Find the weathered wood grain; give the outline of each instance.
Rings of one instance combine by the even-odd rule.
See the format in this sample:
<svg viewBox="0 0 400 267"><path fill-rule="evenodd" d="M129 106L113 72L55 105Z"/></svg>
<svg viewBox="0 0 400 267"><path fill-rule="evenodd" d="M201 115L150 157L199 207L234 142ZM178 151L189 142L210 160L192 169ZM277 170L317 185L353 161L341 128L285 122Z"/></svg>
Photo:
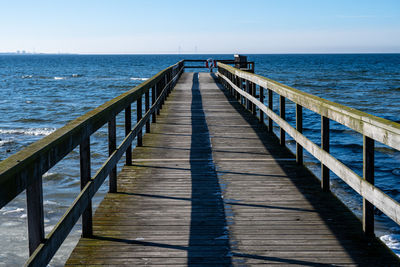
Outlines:
<svg viewBox="0 0 400 267"><path fill-rule="evenodd" d="M279 140L272 135L264 125L221 87L210 74L201 73L197 78L196 74L186 73L181 78L164 104L156 123L151 125L151 132L143 135L143 146L133 149L132 166L125 166L118 176L118 189L116 193L108 194L97 209L94 216L93 238L81 238L66 264L68 266L93 265L124 265L219 266L272 265L309 266L398 266L398 259L378 239L365 239L360 221L339 201L331 193L321 192L318 180L303 167L298 164L291 153L279 145Z"/></svg>
<svg viewBox="0 0 400 267"><path fill-rule="evenodd" d="M356 131L373 139L396 149L400 151L400 124L392 121L377 117L355 109L309 94L264 77L243 71L221 63L219 66L225 68L238 77L255 83L263 87L274 91L280 95L302 106L330 119L334 120Z"/></svg>
<svg viewBox="0 0 400 267"><path fill-rule="evenodd" d="M288 134L299 144L311 154L320 161L323 165L327 167L351 187L359 194L397 223L400 224L400 204L386 194L381 190L359 176L352 170L323 149L311 141L278 115L271 109L249 94L240 89L224 76L220 76L228 82L230 86L236 90L241 95L251 100Z"/></svg>

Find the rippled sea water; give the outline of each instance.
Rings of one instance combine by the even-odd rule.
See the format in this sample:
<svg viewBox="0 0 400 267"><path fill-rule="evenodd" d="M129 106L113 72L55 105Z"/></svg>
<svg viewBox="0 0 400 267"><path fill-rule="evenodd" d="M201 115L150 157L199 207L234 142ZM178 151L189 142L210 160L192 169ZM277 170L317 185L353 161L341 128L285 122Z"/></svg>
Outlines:
<svg viewBox="0 0 400 267"><path fill-rule="evenodd" d="M234 55L0 55L0 161L35 141L49 134L79 116L130 89L165 68L184 58L206 59L210 57L218 59L232 59ZM380 117L399 122L400 94L400 54L345 54L343 55L248 55L248 59L255 62L256 73L320 97L352 107ZM79 191L79 152L73 151L62 161L44 175L45 226L47 234L64 213ZM28 258L26 231L26 213L25 194L23 193L0 211L0 265L21 265ZM362 136L336 123L331 123L331 153L359 174L362 174ZM400 152L377 143L376 154L376 185L400 202ZM400 228L377 211L377 235L393 249L396 253L400 253ZM360 198L339 179L333 176L331 189L360 217L362 207ZM99 168L107 155L106 129L102 128L91 138L92 148L92 172ZM320 117L304 109L304 134L319 145L320 142ZM51 265L58 266L63 264L80 236L80 225L77 225L66 242L60 249ZM306 153L305 163L318 175L320 171L319 163ZM287 119L294 125L294 104L287 103ZM122 116L117 119L117 129L118 141L122 141L123 131ZM95 207L107 191L106 184L95 197ZM296 143L289 139L286 144L293 149Z"/></svg>

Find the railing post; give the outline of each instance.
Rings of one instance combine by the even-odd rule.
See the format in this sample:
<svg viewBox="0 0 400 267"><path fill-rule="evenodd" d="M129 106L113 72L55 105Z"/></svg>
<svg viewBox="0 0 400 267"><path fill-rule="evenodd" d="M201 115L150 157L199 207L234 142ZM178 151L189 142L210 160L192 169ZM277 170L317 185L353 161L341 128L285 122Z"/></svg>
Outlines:
<svg viewBox="0 0 400 267"><path fill-rule="evenodd" d="M236 84L235 77L233 74L229 73L230 75L230 79L233 84ZM231 91L231 94L234 98L235 96L235 91L231 85L230 87Z"/></svg>
<svg viewBox="0 0 400 267"><path fill-rule="evenodd" d="M374 141L375 140L363 135L363 176L366 181L373 185L374 185ZM373 237L374 235L374 208L373 204L368 201L363 197L363 229L366 236Z"/></svg>
<svg viewBox="0 0 400 267"><path fill-rule="evenodd" d="M153 106L156 101L156 93L157 89L156 89L157 84L155 84L152 88L152 104ZM155 123L156 123L156 116L157 112L153 112L152 117L152 122Z"/></svg>
<svg viewBox="0 0 400 267"><path fill-rule="evenodd" d="M239 77L239 86L240 90L243 90L244 89L243 84L243 79ZM244 100L242 95L240 93L239 96L241 105L244 105Z"/></svg>
<svg viewBox="0 0 400 267"><path fill-rule="evenodd" d="M235 75L235 82L236 86L240 88L241 89L239 78L238 79L237 75ZM235 90L235 96L238 102L241 103L241 98L239 93Z"/></svg>
<svg viewBox="0 0 400 267"><path fill-rule="evenodd" d="M321 116L321 148L325 151L329 153L329 118L325 117L326 116ZM324 192L329 192L330 190L330 185L329 168L323 164L321 164L321 187Z"/></svg>
<svg viewBox="0 0 400 267"><path fill-rule="evenodd" d="M168 83L168 75L167 73L164 77L164 83L162 95L162 105L164 105L167 95L169 86Z"/></svg>
<svg viewBox="0 0 400 267"><path fill-rule="evenodd" d="M140 96L137 100L137 111L136 109L137 117L137 123L141 120L142 116L142 96ZM138 133L137 136L137 145L138 147L142 146L142 128L140 128Z"/></svg>
<svg viewBox="0 0 400 267"><path fill-rule="evenodd" d="M281 95L280 96L279 100L280 104L280 117L285 120L285 97ZM280 131L280 144L281 146L285 146L285 132L283 128L281 126Z"/></svg>
<svg viewBox="0 0 400 267"><path fill-rule="evenodd" d="M251 95L251 88L250 90L251 85L249 81L247 79L245 82L245 92L246 92ZM246 106L246 109L249 111L251 111L251 103L249 99L247 98L245 98L246 104L245 102Z"/></svg>
<svg viewBox="0 0 400 267"><path fill-rule="evenodd" d="M127 136L130 132L132 127L131 112L131 104L129 104L125 109L125 136ZM131 166L132 164L132 147L131 145L127 148L126 153L126 164L127 166Z"/></svg>
<svg viewBox="0 0 400 267"><path fill-rule="evenodd" d="M33 182L26 190L27 212L28 229L29 247L29 253L31 256L36 249L44 240L44 223L43 200L42 176L37 166L34 171Z"/></svg>
<svg viewBox="0 0 400 267"><path fill-rule="evenodd" d="M236 84L234 85L239 86L239 84L237 80L237 76L235 74L233 77L233 84ZM238 95L235 89L233 92L233 97L234 95L235 99L239 101Z"/></svg>
<svg viewBox="0 0 400 267"><path fill-rule="evenodd" d="M228 86L230 90L231 95L235 96L234 95L234 93L235 91L232 86L228 83ZM228 73L230 81L234 83L234 78L233 74L229 73Z"/></svg>
<svg viewBox="0 0 400 267"><path fill-rule="evenodd" d="M79 149L80 153L80 170L81 190L83 190L91 178L91 169L90 146L90 137L87 137L80 145ZM82 214L82 237L86 238L93 236L92 217L92 203L91 199L90 199L86 208Z"/></svg>
<svg viewBox="0 0 400 267"><path fill-rule="evenodd" d="M145 112L147 113L150 108L150 94L148 89L145 94ZM146 133L150 133L150 119L148 119L146 123Z"/></svg>
<svg viewBox="0 0 400 267"><path fill-rule="evenodd" d="M109 152L109 157L116 149L116 119L114 116L108 123L108 132ZM112 193L116 193L117 191L117 169L115 165L109 175L109 192Z"/></svg>
<svg viewBox="0 0 400 267"><path fill-rule="evenodd" d="M161 80L157 83L156 88L156 98L158 99L161 93L162 84ZM157 115L160 115L161 101L161 99L157 108Z"/></svg>
<svg viewBox="0 0 400 267"><path fill-rule="evenodd" d="M264 103L264 88L260 86L259 88L260 100L261 103ZM259 121L262 123L264 123L264 113L260 108L259 110Z"/></svg>
<svg viewBox="0 0 400 267"><path fill-rule="evenodd" d="M302 133L303 131L303 117L302 106L298 104L296 104L296 128L298 132ZM296 160L297 164L302 165L303 163L303 148L300 144L296 142Z"/></svg>
<svg viewBox="0 0 400 267"><path fill-rule="evenodd" d="M253 97L256 97L256 85L255 83L251 83L251 93ZM256 105L253 103L251 103L252 114L255 116L256 116Z"/></svg>
<svg viewBox="0 0 400 267"><path fill-rule="evenodd" d="M273 93L271 89L268 89L268 105L269 109L273 110ZM268 130L271 134L273 131L273 121L271 117L269 117L268 120Z"/></svg>

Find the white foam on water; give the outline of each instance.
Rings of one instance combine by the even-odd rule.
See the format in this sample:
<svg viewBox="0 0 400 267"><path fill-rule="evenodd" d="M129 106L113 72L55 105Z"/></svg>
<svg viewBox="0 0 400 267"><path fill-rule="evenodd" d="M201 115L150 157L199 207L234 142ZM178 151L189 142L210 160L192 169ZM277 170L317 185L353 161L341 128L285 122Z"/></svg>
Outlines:
<svg viewBox="0 0 400 267"><path fill-rule="evenodd" d="M149 79L150 78L143 78L131 77L130 79L132 80L145 81Z"/></svg>
<svg viewBox="0 0 400 267"><path fill-rule="evenodd" d="M57 76L52 79L57 80L63 80L67 78L63 77L57 77Z"/></svg>
<svg viewBox="0 0 400 267"><path fill-rule="evenodd" d="M46 200L44 202L45 205L58 205L58 203L54 201Z"/></svg>
<svg viewBox="0 0 400 267"><path fill-rule="evenodd" d="M0 142L0 147L10 143L13 143L14 141L14 139L4 139L6 140L1 139Z"/></svg>
<svg viewBox="0 0 400 267"><path fill-rule="evenodd" d="M55 175L57 173L47 172L44 174L43 173L43 178Z"/></svg>
<svg viewBox="0 0 400 267"><path fill-rule="evenodd" d="M5 222L0 226L5 227L14 227L20 225L21 223L14 221L8 221L10 222Z"/></svg>
<svg viewBox="0 0 400 267"><path fill-rule="evenodd" d="M29 128L27 129L0 129L0 134L15 134L28 135L37 136L41 135L46 136L52 133L57 129L53 128Z"/></svg>
<svg viewBox="0 0 400 267"><path fill-rule="evenodd" d="M34 76L30 75L22 75L21 78L24 79L31 78Z"/></svg>
<svg viewBox="0 0 400 267"><path fill-rule="evenodd" d="M400 257L400 234L388 234L380 237L381 241L385 243L396 255Z"/></svg>
<svg viewBox="0 0 400 267"><path fill-rule="evenodd" d="M24 208L15 208L17 209L13 209L7 210L2 213L3 215L8 214L15 213L19 213L24 211Z"/></svg>

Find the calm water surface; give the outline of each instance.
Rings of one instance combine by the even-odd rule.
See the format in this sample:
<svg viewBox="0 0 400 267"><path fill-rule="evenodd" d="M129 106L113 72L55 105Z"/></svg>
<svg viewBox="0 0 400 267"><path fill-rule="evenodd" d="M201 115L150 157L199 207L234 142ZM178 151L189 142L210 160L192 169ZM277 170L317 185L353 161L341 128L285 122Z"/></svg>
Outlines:
<svg viewBox="0 0 400 267"><path fill-rule="evenodd" d="M184 58L205 58L232 59L233 55L33 55L0 55L0 161L5 158L63 126L69 121L132 88L158 72ZM399 122L400 94L400 54L378 54L356 55L249 55L249 60L255 61L256 73L312 94L391 120ZM45 225L47 234L70 205L79 191L79 155L77 151L73 151L61 162L44 175ZM26 231L26 212L25 195L22 194L0 211L0 265L22 265L28 257ZM359 174L362 175L362 136L336 123L331 123L331 153ZM376 185L400 202L400 153L381 144L377 144L376 153ZM377 211L377 233L396 253L400 254L400 228ZM107 130L103 128L91 137L92 147L92 165L93 172L103 163L108 150L106 140ZM361 199L339 179L333 176L332 188L340 197L357 215L361 215ZM304 110L304 134L320 145L320 117ZM52 262L54 266L62 265L80 236L80 225L77 225ZM305 157L306 164L318 175L320 171L319 163L306 152ZM118 141L122 141L123 131L123 118L119 116L117 124ZM294 104L287 103L287 116L294 126ZM96 206L108 189L104 185L94 199ZM287 143L290 148L294 150L295 144L290 138Z"/></svg>

